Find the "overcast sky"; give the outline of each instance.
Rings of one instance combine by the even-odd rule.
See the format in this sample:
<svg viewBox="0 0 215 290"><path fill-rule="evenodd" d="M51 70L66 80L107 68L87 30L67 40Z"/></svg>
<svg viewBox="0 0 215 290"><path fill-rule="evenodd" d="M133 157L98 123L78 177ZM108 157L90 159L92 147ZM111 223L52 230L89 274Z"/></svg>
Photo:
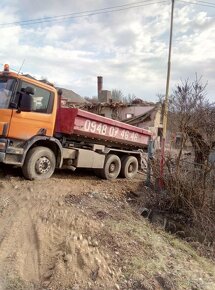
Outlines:
<svg viewBox="0 0 215 290"><path fill-rule="evenodd" d="M45 77L56 85L70 89L83 96L95 96L97 92L96 79L98 75L104 76L104 90L120 89L124 95L133 94L145 100L156 100L156 95L164 93L165 89L167 65L170 12L170 0L165 2L152 5L152 2L161 2L161 0L142 1L134 0L84 0L80 1L74 0L0 0L0 23L9 23L68 14L78 12L101 9L108 7L138 2L138 7L105 14L93 15L85 17L74 18L61 22L45 22L34 25L26 25L0 26L0 64L9 63L12 68L18 70L25 58L25 62L21 72L33 74L37 78ZM171 89L181 80L188 78L194 79L196 73L203 76L203 80L208 82L208 96L212 102L215 98L215 7L188 5L176 0L173 43L172 62ZM208 2L215 4L215 0L208 0ZM147 6L139 6L145 4L151 4ZM195 0L184 0L194 2Z"/></svg>

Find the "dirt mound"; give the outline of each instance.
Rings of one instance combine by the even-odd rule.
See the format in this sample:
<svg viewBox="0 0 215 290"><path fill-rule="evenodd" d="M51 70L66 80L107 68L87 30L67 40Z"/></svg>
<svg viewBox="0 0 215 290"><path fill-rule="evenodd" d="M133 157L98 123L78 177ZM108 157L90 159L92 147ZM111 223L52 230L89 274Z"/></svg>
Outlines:
<svg viewBox="0 0 215 290"><path fill-rule="evenodd" d="M5 277L9 275L11 280L15 276L19 277L23 280L50 289L65 289L81 283L83 289L103 289L110 286L114 288L116 281L115 277L118 275L115 270L111 268L107 255L100 250L98 242L87 234L91 230L97 230L99 226L96 222L89 221L84 214L78 214L75 209L68 207L61 196L56 199L52 199L49 195L39 194L36 193L31 195L19 194L19 204L9 199L2 202L5 212L5 222L9 221L10 227L5 226L5 232L0 247L1 276ZM14 214L12 217L6 214L7 207L11 204L14 208Z"/></svg>
<svg viewBox="0 0 215 290"><path fill-rule="evenodd" d="M142 176L132 181L121 179L114 181L103 181L88 173L57 172L51 180L29 182L22 178L19 170L6 170L0 172L0 290L107 290L111 289L130 290L199 289L210 290L215 288L215 268L211 261L202 258L186 244L149 224L130 204L133 200L132 195L126 200L126 193L143 189Z"/></svg>

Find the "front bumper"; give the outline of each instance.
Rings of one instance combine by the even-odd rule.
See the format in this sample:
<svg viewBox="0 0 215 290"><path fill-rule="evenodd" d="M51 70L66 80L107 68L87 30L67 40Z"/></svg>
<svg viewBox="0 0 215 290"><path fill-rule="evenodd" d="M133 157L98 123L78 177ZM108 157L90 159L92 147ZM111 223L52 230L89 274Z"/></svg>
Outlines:
<svg viewBox="0 0 215 290"><path fill-rule="evenodd" d="M0 138L0 163L4 162L5 160L6 152L7 144L7 140L2 138Z"/></svg>
<svg viewBox="0 0 215 290"><path fill-rule="evenodd" d="M0 138L0 163L11 164L19 166L23 165L22 164L22 157L24 153L24 150L25 149L14 146L11 143L9 139Z"/></svg>

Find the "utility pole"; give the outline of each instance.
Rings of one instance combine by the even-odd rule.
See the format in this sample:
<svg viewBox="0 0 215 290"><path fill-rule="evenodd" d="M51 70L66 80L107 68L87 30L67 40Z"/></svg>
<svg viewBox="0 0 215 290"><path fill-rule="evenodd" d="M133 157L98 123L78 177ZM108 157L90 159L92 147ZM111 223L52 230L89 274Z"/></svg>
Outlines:
<svg viewBox="0 0 215 290"><path fill-rule="evenodd" d="M173 28L174 9L174 6L175 0L172 0L171 17L170 30L169 47L168 64L167 74L166 89L165 99L164 108L163 126L163 137L164 141L166 139L167 123L168 106L169 94L170 75L171 71L171 62L172 46Z"/></svg>
<svg viewBox="0 0 215 290"><path fill-rule="evenodd" d="M163 132L161 146L161 154L160 173L160 177L159 186L161 190L163 187L163 177L164 165L165 155L164 157L165 151L166 136L167 130L167 123L168 111L169 91L170 78L171 68L171 62L172 46L173 26L174 12L174 8L175 0L172 0L171 11L170 33L169 42L169 46L168 63L167 74L166 87L166 91L164 103L163 120Z"/></svg>

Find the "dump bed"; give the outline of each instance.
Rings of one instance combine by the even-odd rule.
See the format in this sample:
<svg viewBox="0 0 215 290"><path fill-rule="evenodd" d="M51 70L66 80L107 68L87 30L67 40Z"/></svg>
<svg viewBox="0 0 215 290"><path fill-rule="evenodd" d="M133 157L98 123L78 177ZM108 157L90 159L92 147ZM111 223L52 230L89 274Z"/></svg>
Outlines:
<svg viewBox="0 0 215 290"><path fill-rule="evenodd" d="M152 135L150 131L140 128L129 125L119 121L114 120L98 115L80 109L74 108L60 108L57 115L56 126L56 133L60 133L69 136L80 139L80 138L94 140L91 142L120 147L121 145L138 148L146 148L149 140Z"/></svg>

